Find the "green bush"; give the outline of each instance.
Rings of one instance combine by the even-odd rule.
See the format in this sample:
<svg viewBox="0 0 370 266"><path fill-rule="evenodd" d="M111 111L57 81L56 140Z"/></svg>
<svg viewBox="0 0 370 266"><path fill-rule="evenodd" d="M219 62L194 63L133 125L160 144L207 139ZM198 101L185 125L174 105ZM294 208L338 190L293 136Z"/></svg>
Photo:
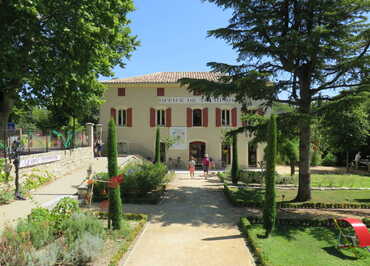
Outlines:
<svg viewBox="0 0 370 266"><path fill-rule="evenodd" d="M7 204L11 202L14 198L14 190L10 187L5 187L0 189L0 205L5 204Z"/></svg>
<svg viewBox="0 0 370 266"><path fill-rule="evenodd" d="M322 157L321 159L321 154L319 150L315 150L314 152L313 150L311 162L311 166L319 166L321 165Z"/></svg>
<svg viewBox="0 0 370 266"><path fill-rule="evenodd" d="M38 249L44 246L51 241L55 239L53 234L54 232L52 225L49 221L40 221L34 222L27 220L20 220L17 225L16 228L17 233L26 241L29 240L34 248Z"/></svg>
<svg viewBox="0 0 370 266"><path fill-rule="evenodd" d="M167 174L168 170L165 164L159 163L154 164L148 163L138 165L134 165L125 168L124 175L124 181L121 185L121 194L123 198L132 196L137 197L142 197L146 195L150 192L157 189L168 182Z"/></svg>
<svg viewBox="0 0 370 266"><path fill-rule="evenodd" d="M100 201L108 199L108 190L107 183L105 182L96 182L94 183L93 192L93 201ZM93 178L93 179L98 180L108 181L109 180L109 176L108 173L107 173L101 172L103 173L97 173Z"/></svg>
<svg viewBox="0 0 370 266"><path fill-rule="evenodd" d="M336 160L337 160L335 155L329 152L329 153L326 154L322 160L322 165L325 166L335 166L336 164Z"/></svg>
<svg viewBox="0 0 370 266"><path fill-rule="evenodd" d="M247 184L252 183L257 183L263 185L264 183L264 172L258 171L244 171L244 170L239 172L240 177L240 181L241 181Z"/></svg>
<svg viewBox="0 0 370 266"><path fill-rule="evenodd" d="M71 243L75 241L79 238L81 238L84 233L89 233L92 235L97 236L101 238L103 237L104 229L103 224L99 221L97 217L81 213L74 213L71 217L63 222L63 228L65 228L63 234L67 243Z"/></svg>
<svg viewBox="0 0 370 266"><path fill-rule="evenodd" d="M56 232L56 234L62 234L64 229L63 226L63 221L71 217L73 213L75 213L79 211L79 204L77 200L67 197L65 197L58 202L56 206L52 209L51 214L53 217L54 224L54 228Z"/></svg>
<svg viewBox="0 0 370 266"><path fill-rule="evenodd" d="M276 171L275 176L275 183L278 184L295 184L296 180L297 179L293 176L279 175Z"/></svg>

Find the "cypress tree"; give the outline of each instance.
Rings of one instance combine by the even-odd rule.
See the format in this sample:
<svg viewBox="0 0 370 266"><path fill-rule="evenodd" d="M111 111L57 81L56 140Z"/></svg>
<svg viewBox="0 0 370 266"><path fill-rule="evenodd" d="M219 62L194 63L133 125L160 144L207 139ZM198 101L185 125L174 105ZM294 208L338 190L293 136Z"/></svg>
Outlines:
<svg viewBox="0 0 370 266"><path fill-rule="evenodd" d="M155 157L154 162L156 163L160 163L160 130L158 126L156 130L155 149Z"/></svg>
<svg viewBox="0 0 370 266"><path fill-rule="evenodd" d="M238 181L238 163L237 146L237 134L233 134L232 137L232 160L231 175L232 183L235 185L237 185Z"/></svg>
<svg viewBox="0 0 370 266"><path fill-rule="evenodd" d="M272 115L269 123L268 130L268 142L266 158L266 170L265 177L266 181L265 197L265 201L263 213L263 219L265 232L265 236L268 237L271 233L274 227L276 218L276 210L275 187L275 167L276 163L277 143L277 136L276 119L275 115Z"/></svg>
<svg viewBox="0 0 370 266"><path fill-rule="evenodd" d="M114 188L110 187L109 190L109 206L108 225L110 229L110 222L112 222L113 230L118 230L121 228L122 210L122 203L120 195L120 190L119 186ZM118 175L117 154L116 128L114 120L110 120L108 127L108 139L107 143L108 153L108 172L110 178L114 177Z"/></svg>

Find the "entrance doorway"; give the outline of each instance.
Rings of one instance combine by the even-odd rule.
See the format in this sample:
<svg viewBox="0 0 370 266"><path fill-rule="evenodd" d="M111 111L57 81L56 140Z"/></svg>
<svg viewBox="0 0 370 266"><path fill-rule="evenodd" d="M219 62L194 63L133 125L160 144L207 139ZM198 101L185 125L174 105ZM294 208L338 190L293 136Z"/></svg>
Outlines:
<svg viewBox="0 0 370 266"><path fill-rule="evenodd" d="M227 165L231 164L231 148L230 144L224 143L221 146L221 153L222 167L226 167Z"/></svg>
<svg viewBox="0 0 370 266"><path fill-rule="evenodd" d="M202 162L202 160L204 157L206 148L206 144L204 142L197 141L189 143L189 159L192 157L194 157L196 162L196 166L201 166Z"/></svg>
<svg viewBox="0 0 370 266"><path fill-rule="evenodd" d="M248 147L248 165L252 167L257 167L257 148L256 144L250 144L249 142Z"/></svg>

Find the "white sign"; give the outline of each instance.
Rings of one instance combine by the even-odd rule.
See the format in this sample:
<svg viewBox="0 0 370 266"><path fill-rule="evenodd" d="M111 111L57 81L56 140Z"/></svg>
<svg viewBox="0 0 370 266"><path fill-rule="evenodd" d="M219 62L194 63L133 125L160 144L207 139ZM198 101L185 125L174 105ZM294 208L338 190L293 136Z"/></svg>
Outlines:
<svg viewBox="0 0 370 266"><path fill-rule="evenodd" d="M170 130L170 136L176 141L170 148L170 149L175 150L184 150L187 148L186 132L187 128L185 127L171 127Z"/></svg>
<svg viewBox="0 0 370 266"><path fill-rule="evenodd" d="M61 159L61 155L50 155L52 156L47 156L31 158L23 159L21 157L20 164L19 168L27 167L40 164L48 163L60 160Z"/></svg>
<svg viewBox="0 0 370 266"><path fill-rule="evenodd" d="M159 102L162 104L235 104L235 98L231 97L219 98L211 97L208 99L205 97L160 97Z"/></svg>

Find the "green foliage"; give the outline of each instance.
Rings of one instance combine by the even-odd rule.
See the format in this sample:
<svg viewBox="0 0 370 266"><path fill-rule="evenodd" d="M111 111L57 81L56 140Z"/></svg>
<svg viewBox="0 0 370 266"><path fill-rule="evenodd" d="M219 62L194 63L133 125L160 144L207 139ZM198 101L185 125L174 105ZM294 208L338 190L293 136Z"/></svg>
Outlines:
<svg viewBox="0 0 370 266"><path fill-rule="evenodd" d="M62 227L67 229L63 233L66 242L70 244L76 241L77 239L82 238L84 233L90 233L90 234L101 238L103 237L104 229L103 225L97 218L93 216L80 213L74 213L70 218L65 220Z"/></svg>
<svg viewBox="0 0 370 266"><path fill-rule="evenodd" d="M121 185L121 193L123 198L136 197L142 197L166 184L169 181L167 177L168 170L165 164L159 163L154 164L148 163L133 165L125 168L124 175L125 177L124 181Z"/></svg>
<svg viewBox="0 0 370 266"><path fill-rule="evenodd" d="M0 205L5 204L7 204L11 202L14 198L14 189L12 187L8 186L0 188Z"/></svg>
<svg viewBox="0 0 370 266"><path fill-rule="evenodd" d="M10 173L5 171L5 166L6 162L5 159L1 158L0 159L0 183L5 182L7 183L9 181L9 177ZM1 152L1 148L0 146L0 150Z"/></svg>
<svg viewBox="0 0 370 266"><path fill-rule="evenodd" d="M156 130L155 145L155 155L154 162L156 163L160 163L160 151L161 153L160 148L160 129L158 126Z"/></svg>
<svg viewBox="0 0 370 266"><path fill-rule="evenodd" d="M319 150L314 150L312 154L311 165L312 166L320 166L321 164L322 159L321 158L321 154Z"/></svg>
<svg viewBox="0 0 370 266"><path fill-rule="evenodd" d="M335 166L336 164L337 159L335 155L333 153L329 152L324 156L324 158L322 160L322 165L327 166Z"/></svg>
<svg viewBox="0 0 370 266"><path fill-rule="evenodd" d="M37 249L41 248L52 240L54 240L54 233L53 226L52 222L48 221L49 220L44 221L40 221L20 220L17 225L16 230L20 237L25 238L21 241L25 242L30 241L33 247Z"/></svg>
<svg viewBox="0 0 370 266"><path fill-rule="evenodd" d="M237 136L235 133L232 137L232 158L231 175L232 181L234 185L237 185L239 177L238 174L239 169L238 164L238 160L237 141Z"/></svg>
<svg viewBox="0 0 370 266"><path fill-rule="evenodd" d="M63 224L64 221L72 216L72 214L77 212L81 209L79 209L79 204L77 200L68 197L64 197L66 198L61 199L57 204L51 211L51 215L54 223L55 233L58 234L62 234L64 229Z"/></svg>
<svg viewBox="0 0 370 266"><path fill-rule="evenodd" d="M116 129L115 122L111 119L108 126L108 139L107 143L108 153L108 172L110 178L114 177L118 175L117 156L117 148ZM119 187L114 188L109 188L109 218L112 224L114 230L118 230L121 228L122 208L122 204Z"/></svg>
<svg viewBox="0 0 370 266"><path fill-rule="evenodd" d="M53 180L53 176L51 175L47 172L37 172L35 171L30 174L26 175L24 175L25 179L25 180L22 185L23 191L29 191L37 188L44 184L45 184Z"/></svg>
<svg viewBox="0 0 370 266"><path fill-rule="evenodd" d="M265 202L263 211L264 229L266 230L265 234L267 238L271 233L274 227L276 218L276 199L275 193L276 195L275 188L275 172L277 147L277 139L276 116L272 114L268 129L268 131L267 156L265 178L266 185L265 198Z"/></svg>

